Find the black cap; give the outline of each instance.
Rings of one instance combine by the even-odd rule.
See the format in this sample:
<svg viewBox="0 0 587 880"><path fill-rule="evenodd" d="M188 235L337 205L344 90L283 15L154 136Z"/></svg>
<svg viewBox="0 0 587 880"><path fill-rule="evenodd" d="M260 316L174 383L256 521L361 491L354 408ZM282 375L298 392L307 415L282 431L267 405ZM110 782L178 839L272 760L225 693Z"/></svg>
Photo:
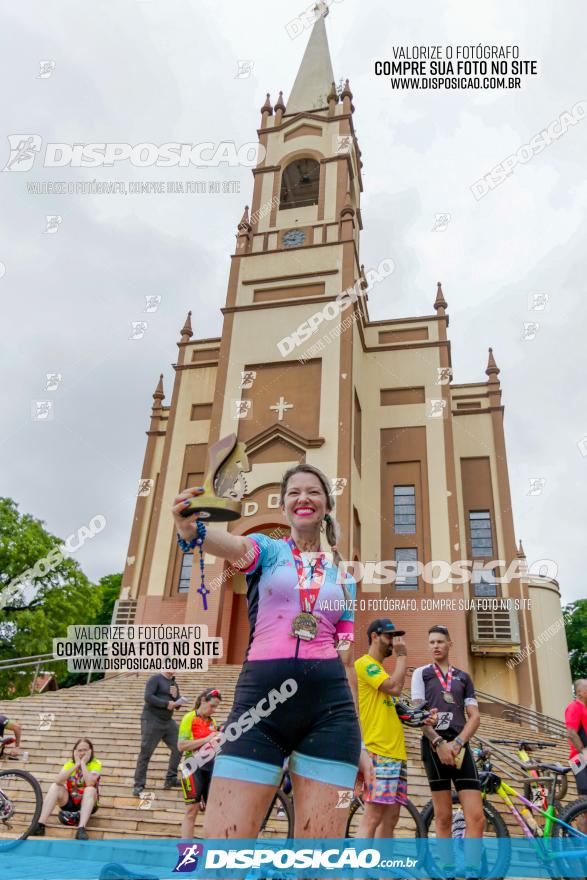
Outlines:
<svg viewBox="0 0 587 880"><path fill-rule="evenodd" d="M400 630L396 630L395 626L389 618L380 618L372 621L369 626L367 632L369 642L373 633L381 634L382 633L387 633L392 634L395 636L401 636L405 635L405 631Z"/></svg>

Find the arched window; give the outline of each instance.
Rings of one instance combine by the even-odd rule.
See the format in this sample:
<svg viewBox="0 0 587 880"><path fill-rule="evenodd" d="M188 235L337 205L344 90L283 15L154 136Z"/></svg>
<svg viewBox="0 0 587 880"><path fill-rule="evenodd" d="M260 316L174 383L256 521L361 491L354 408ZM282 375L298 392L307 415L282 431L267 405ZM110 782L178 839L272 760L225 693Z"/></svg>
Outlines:
<svg viewBox="0 0 587 880"><path fill-rule="evenodd" d="M316 160L309 158L299 158L292 161L284 170L282 174L280 196L280 209L284 209L308 206L318 204L320 165Z"/></svg>

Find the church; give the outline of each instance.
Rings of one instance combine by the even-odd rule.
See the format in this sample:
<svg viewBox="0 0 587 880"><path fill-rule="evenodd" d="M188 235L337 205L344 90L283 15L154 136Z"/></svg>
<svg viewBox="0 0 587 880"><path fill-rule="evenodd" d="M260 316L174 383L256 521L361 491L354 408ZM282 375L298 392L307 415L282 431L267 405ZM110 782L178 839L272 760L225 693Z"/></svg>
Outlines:
<svg viewBox="0 0 587 880"><path fill-rule="evenodd" d="M362 160L353 120L354 104L349 81L336 88L323 14L316 19L287 104L281 91L274 105L267 94L258 129L260 161L253 171L253 195L238 224L218 338L194 339L190 312L180 332L173 390L166 406L162 378L156 387L122 586L113 623L198 623L223 640L223 663L242 664L249 636L245 578L219 559L206 557L207 610L199 593L199 564L178 549L170 508L178 491L203 483L209 445L234 432L246 445L250 471L243 476L243 517L229 524L213 525L240 534L262 531L275 537L288 532L278 506L280 477L297 462L313 463L331 478L336 504L334 514L343 529L339 549L345 560L362 562L355 631L357 657L367 648L366 627L374 617L390 617L406 634L410 667L428 662L427 631L433 624L446 624L453 640L452 661L471 674L479 691L558 718L572 693L558 582L528 571L514 528L504 431L500 371L491 349L478 371L485 377L466 384L452 384L448 305L441 283L431 284L430 315L369 319L369 290L393 269L388 260L366 268L360 261ZM465 583L454 584L449 571L461 559L479 563ZM396 578L373 575L382 561L395 562ZM480 566L494 560L506 562L499 570Z"/></svg>

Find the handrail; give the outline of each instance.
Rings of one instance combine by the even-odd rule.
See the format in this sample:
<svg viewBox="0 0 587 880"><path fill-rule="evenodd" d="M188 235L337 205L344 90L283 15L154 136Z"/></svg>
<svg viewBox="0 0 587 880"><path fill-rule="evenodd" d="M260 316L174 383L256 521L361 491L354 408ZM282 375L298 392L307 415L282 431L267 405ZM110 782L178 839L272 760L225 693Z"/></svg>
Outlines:
<svg viewBox="0 0 587 880"><path fill-rule="evenodd" d="M521 705L512 703L495 696L479 690L476 690L477 695L496 704L504 707L503 716L507 712L516 715L522 721L527 721L541 730L561 736L565 738L567 733L565 724L561 721L545 714Z"/></svg>
<svg viewBox="0 0 587 880"><path fill-rule="evenodd" d="M519 723L526 723L539 729L549 734L557 735L566 738L567 733L565 724L557 719L539 712L533 709L515 704L489 693L476 689L476 695L482 698L482 700L491 702L503 707L502 717L506 720L513 720L506 717L506 713L513 714L519 719ZM416 667L408 667L407 672L412 674Z"/></svg>
<svg viewBox="0 0 587 880"><path fill-rule="evenodd" d="M45 654L31 655L23 658L0 660L0 671L7 669L17 669L23 667L32 666L38 663L60 662L65 658L56 658L50 653Z"/></svg>

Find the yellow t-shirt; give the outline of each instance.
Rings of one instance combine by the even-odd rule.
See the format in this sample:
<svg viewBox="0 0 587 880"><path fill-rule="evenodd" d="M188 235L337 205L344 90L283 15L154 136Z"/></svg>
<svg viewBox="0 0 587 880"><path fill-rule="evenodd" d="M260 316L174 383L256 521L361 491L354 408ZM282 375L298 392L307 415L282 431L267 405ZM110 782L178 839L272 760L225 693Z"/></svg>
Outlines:
<svg viewBox="0 0 587 880"><path fill-rule="evenodd" d="M395 709L393 697L380 691L379 687L389 676L382 665L369 654L365 654L353 663L357 674L360 723L366 748L373 753L398 760L407 760L403 727Z"/></svg>

